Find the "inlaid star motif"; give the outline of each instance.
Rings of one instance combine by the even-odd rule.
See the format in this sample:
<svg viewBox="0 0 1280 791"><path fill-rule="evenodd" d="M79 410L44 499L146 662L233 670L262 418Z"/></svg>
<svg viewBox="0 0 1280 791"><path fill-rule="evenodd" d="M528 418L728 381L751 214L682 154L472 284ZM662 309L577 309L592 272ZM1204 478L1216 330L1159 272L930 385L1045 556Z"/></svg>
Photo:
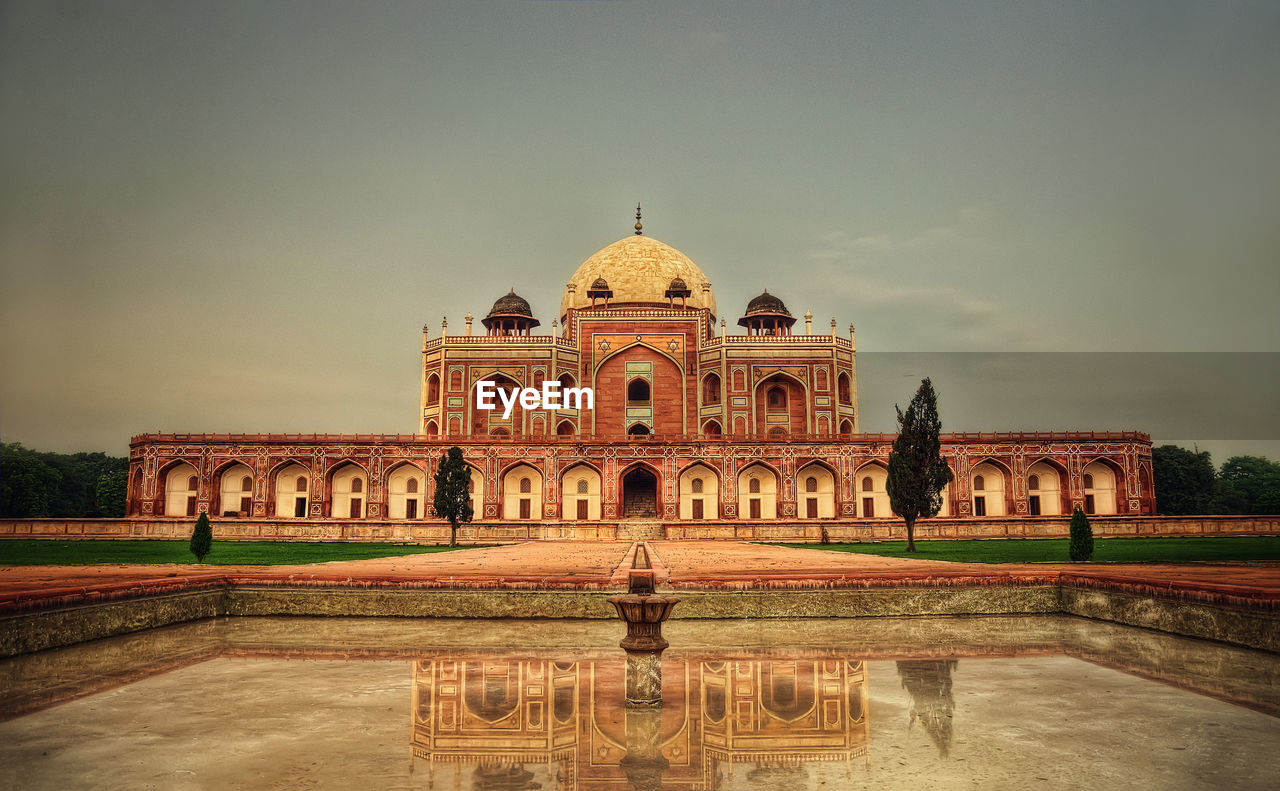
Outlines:
<svg viewBox="0 0 1280 791"><path fill-rule="evenodd" d="M674 352L679 348L679 342L673 340L668 343L668 350Z"/></svg>
<svg viewBox="0 0 1280 791"><path fill-rule="evenodd" d="M598 345L599 350L606 351L610 348L610 343L606 340L601 340Z"/></svg>

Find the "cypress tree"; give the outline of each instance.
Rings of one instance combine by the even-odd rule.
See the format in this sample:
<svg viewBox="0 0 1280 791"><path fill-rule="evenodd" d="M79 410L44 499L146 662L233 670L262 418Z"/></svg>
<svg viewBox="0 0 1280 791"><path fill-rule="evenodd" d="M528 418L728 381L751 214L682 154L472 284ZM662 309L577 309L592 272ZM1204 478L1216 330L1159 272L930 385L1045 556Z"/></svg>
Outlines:
<svg viewBox="0 0 1280 791"><path fill-rule="evenodd" d="M197 561L202 563L205 556L210 552L212 544L212 529L207 514L201 512L195 524L189 547L191 552L197 557Z"/></svg>
<svg viewBox="0 0 1280 791"><path fill-rule="evenodd" d="M925 378L904 413L896 404L898 431L889 460L887 490L893 511L903 518L906 525L908 552L916 551L914 543L914 525L917 519L935 516L941 508L941 491L953 478L949 465L941 458L939 437L941 425L937 410L936 394L929 378Z"/></svg>
<svg viewBox="0 0 1280 791"><path fill-rule="evenodd" d="M465 462L460 448L454 445L443 455L435 476L435 490L433 509L436 515L449 521L451 530L449 546L457 546L457 530L460 523L469 523L473 516L470 487L471 469Z"/></svg>
<svg viewBox="0 0 1280 791"><path fill-rule="evenodd" d="M1069 551L1070 559L1074 562L1089 561L1093 553L1093 537L1091 527L1087 517L1078 506L1073 513L1070 524L1070 544Z"/></svg>

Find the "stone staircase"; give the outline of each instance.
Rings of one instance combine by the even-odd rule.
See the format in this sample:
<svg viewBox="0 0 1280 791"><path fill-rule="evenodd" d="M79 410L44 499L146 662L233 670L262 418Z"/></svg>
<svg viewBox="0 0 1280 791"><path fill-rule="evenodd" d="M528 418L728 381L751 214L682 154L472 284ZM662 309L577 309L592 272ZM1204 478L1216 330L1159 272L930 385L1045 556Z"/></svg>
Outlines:
<svg viewBox="0 0 1280 791"><path fill-rule="evenodd" d="M666 540L665 531L661 521L637 519L623 519L620 524L618 538L633 541L655 541Z"/></svg>

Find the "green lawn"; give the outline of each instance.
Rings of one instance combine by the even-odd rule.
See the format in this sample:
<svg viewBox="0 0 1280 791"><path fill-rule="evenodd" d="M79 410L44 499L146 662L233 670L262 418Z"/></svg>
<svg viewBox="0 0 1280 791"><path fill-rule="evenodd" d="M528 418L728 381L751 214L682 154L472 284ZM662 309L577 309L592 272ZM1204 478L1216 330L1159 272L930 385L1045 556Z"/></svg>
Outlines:
<svg viewBox="0 0 1280 791"><path fill-rule="evenodd" d="M69 541L0 539L0 566L117 564L195 563L186 540ZM450 547L375 543L288 542L232 542L215 540L212 550L205 558L205 565L291 565L343 560L356 560L448 551Z"/></svg>
<svg viewBox="0 0 1280 791"><path fill-rule="evenodd" d="M916 542L917 553L906 553L906 541L838 544L788 544L784 546L920 559L981 563L1070 562L1068 552L1069 539L1011 540L928 540ZM1280 536L1255 537L1129 538L1095 539L1093 562L1160 562L1280 560Z"/></svg>

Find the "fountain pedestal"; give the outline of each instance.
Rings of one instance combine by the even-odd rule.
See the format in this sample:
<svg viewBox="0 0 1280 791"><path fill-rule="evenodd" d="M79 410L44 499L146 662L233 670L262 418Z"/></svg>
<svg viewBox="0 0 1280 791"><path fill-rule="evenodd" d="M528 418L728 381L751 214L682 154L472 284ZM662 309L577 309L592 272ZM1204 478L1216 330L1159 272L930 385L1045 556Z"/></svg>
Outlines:
<svg viewBox="0 0 1280 791"><path fill-rule="evenodd" d="M661 625L670 615L675 605L679 602L678 598L656 594L653 569L632 569L629 574L629 593L608 598L621 620L627 624L627 634L620 643L627 655L625 700L628 706L661 706L661 652L670 645L662 636Z"/></svg>

